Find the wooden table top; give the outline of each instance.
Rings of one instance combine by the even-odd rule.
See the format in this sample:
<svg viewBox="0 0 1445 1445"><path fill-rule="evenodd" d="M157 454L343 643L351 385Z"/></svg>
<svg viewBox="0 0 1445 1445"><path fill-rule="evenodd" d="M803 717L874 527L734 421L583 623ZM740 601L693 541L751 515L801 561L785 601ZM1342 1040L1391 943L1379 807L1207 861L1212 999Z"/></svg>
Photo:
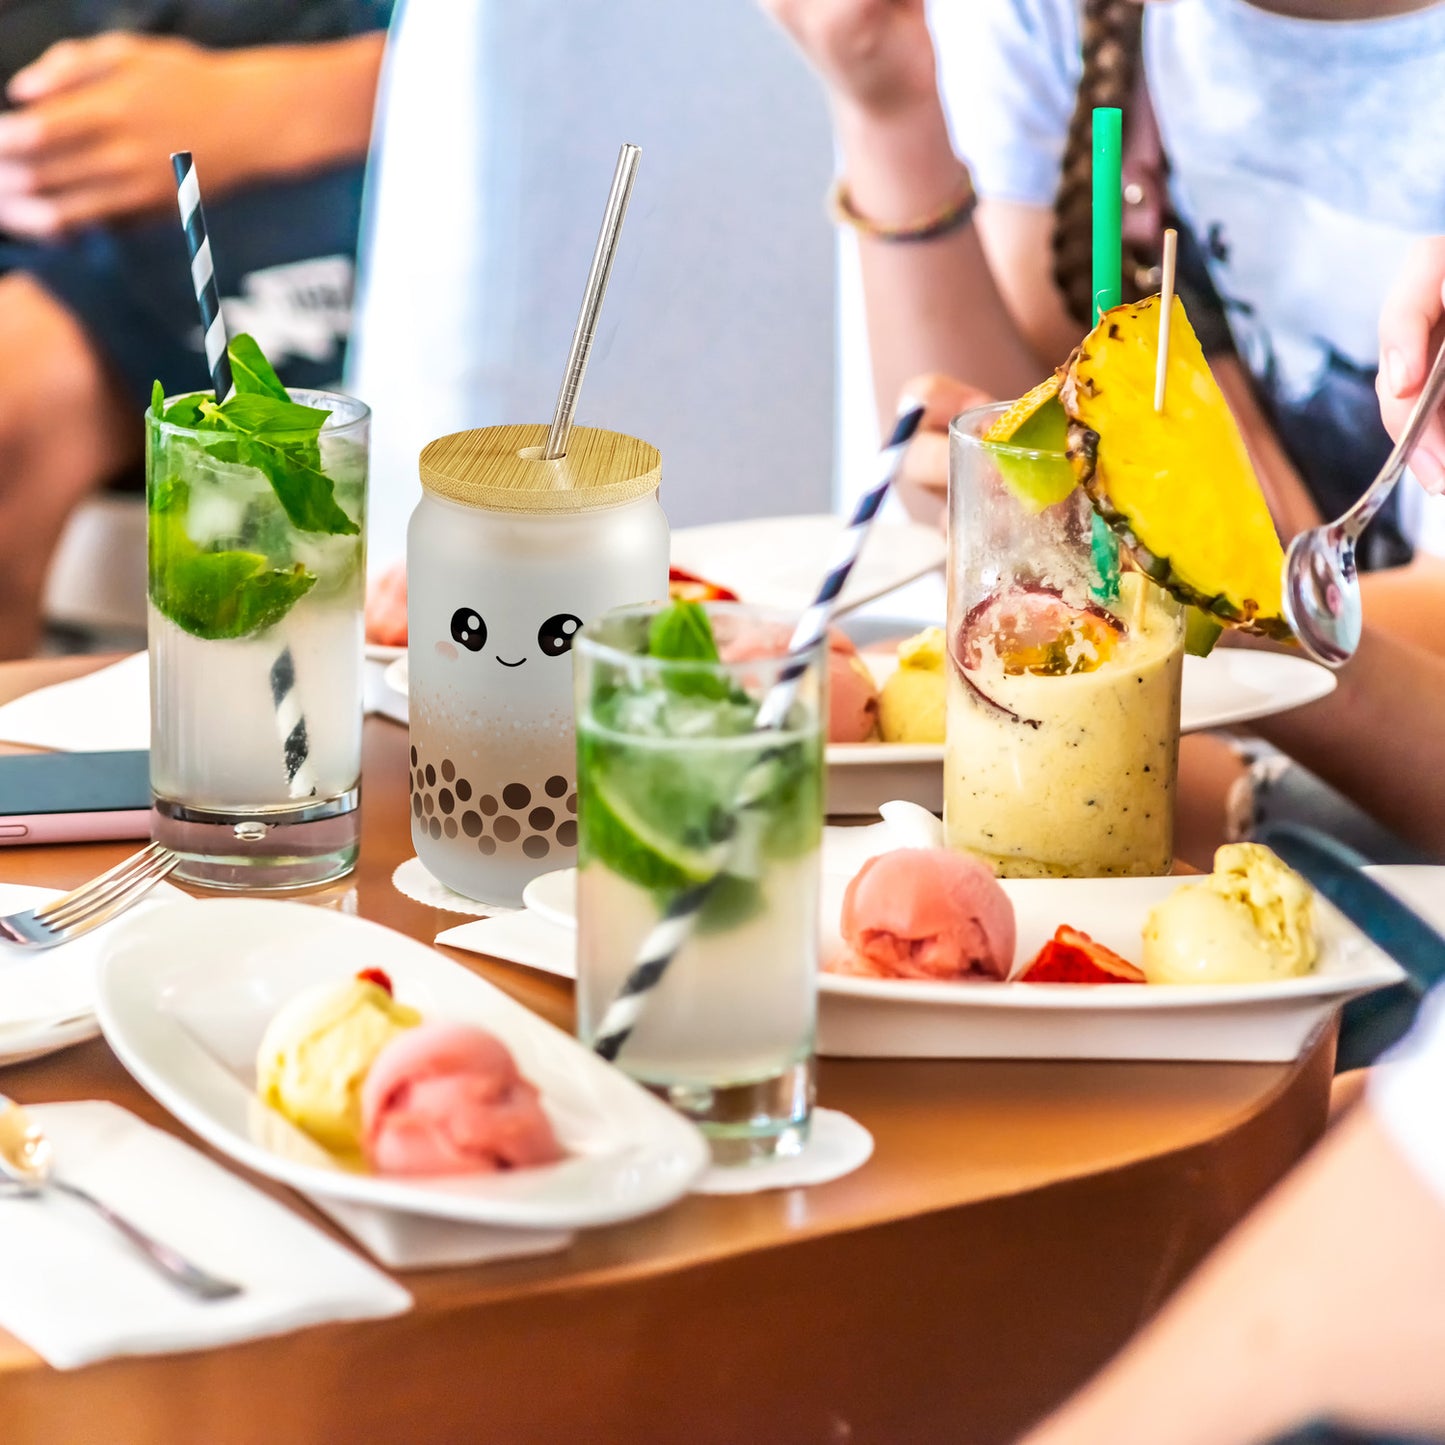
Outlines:
<svg viewBox="0 0 1445 1445"><path fill-rule="evenodd" d="M1103 1360L1232 1221L1306 1149L1325 1123L1333 1045L1325 1036L1295 1065L821 1060L819 1102L858 1117L874 1134L877 1152L861 1171L825 1186L735 1197L691 1197L655 1217L583 1234L567 1252L539 1259L404 1275L416 1309L397 1320L333 1326L202 1355L116 1361L61 1376L0 1330L0 1410L23 1441L103 1438L59 1429L105 1418L109 1445L148 1441L296 1440L819 1440L1005 1438ZM373 717L365 724L362 861L351 879L301 897L350 910L426 942L458 919L398 894L390 875L410 855L405 729ZM2 1073L0 1087L22 1102L108 1098L196 1143L127 1076L100 1039ZM124 855L132 844L0 849L0 876L9 882L72 886ZM556 1024L572 1026L571 984L518 967L444 950ZM0 665L0 701L98 665L93 658ZM278 1185L252 1179L334 1234L314 1210ZM340 1386L352 1377L371 1381L364 1402Z"/></svg>

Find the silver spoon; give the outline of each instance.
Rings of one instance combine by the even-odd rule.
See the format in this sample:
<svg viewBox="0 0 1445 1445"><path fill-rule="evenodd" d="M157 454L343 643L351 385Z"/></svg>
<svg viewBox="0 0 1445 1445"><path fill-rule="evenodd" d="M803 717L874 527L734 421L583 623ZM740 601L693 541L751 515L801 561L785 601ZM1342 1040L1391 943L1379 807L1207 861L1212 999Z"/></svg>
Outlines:
<svg viewBox="0 0 1445 1445"><path fill-rule="evenodd" d="M1379 474L1357 502L1338 520L1298 533L1287 550L1284 571L1283 602L1286 619L1305 651L1322 664L1337 668L1349 660L1358 648L1362 629L1362 606L1355 562L1355 541L1385 503L1405 469L1408 458L1445 394L1445 348L1443 344L1405 427Z"/></svg>
<svg viewBox="0 0 1445 1445"><path fill-rule="evenodd" d="M171 1247L157 1241L83 1189L54 1175L53 1148L39 1127L18 1104L0 1094L0 1190L9 1181L8 1192L36 1196L51 1188L87 1203L130 1242L153 1267L174 1284L199 1299L209 1301L231 1298L243 1292L239 1285L217 1277L190 1262Z"/></svg>

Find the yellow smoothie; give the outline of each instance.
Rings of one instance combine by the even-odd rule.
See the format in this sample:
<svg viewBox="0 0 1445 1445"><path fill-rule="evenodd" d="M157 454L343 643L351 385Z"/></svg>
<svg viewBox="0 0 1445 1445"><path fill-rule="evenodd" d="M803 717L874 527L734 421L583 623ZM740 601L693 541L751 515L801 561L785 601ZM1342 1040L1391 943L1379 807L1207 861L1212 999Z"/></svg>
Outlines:
<svg viewBox="0 0 1445 1445"><path fill-rule="evenodd" d="M1152 585L1137 599L1143 578L1128 577L1119 612L1131 622L1120 630L1107 629L1106 647L1071 640L1065 654L1076 671L1051 671L1020 665L1020 654L984 635L949 660L945 765L945 826L949 845L979 855L1003 877L1066 877L1164 874L1171 868L1183 650L1179 613Z"/></svg>

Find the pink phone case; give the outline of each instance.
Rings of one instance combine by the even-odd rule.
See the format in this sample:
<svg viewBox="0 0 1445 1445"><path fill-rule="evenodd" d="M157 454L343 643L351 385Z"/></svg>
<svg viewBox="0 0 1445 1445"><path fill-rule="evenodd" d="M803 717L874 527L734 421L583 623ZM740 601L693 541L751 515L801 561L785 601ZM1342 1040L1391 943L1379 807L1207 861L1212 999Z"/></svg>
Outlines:
<svg viewBox="0 0 1445 1445"><path fill-rule="evenodd" d="M151 813L149 809L0 816L0 846L143 839L150 837Z"/></svg>

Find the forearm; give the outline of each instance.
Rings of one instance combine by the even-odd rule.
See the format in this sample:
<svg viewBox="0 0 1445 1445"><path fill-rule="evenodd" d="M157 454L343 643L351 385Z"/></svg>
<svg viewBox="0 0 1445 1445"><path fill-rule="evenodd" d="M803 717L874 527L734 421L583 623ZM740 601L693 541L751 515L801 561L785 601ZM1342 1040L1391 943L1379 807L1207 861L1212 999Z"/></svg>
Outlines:
<svg viewBox="0 0 1445 1445"><path fill-rule="evenodd" d="M1311 1419L1329 1417L1378 1429L1430 1432L1445 1428L1445 1383L1438 1366L1445 1347L1445 1210L1382 1130L1370 1109L1357 1109L1212 1257L1115 1363L1032 1435L1024 1445L1255 1445Z"/></svg>
<svg viewBox="0 0 1445 1445"><path fill-rule="evenodd" d="M231 152L230 182L236 185L303 175L364 157L369 144L378 76L385 43L384 34L377 32L338 41L243 49L219 53L234 142Z"/></svg>
<svg viewBox="0 0 1445 1445"><path fill-rule="evenodd" d="M928 242L898 243L859 236L859 247L876 396L881 416L890 416L905 380L930 371L957 377L998 397L1018 396L1040 380L1048 368L1023 339L996 286L974 226L970 224ZM967 186L967 172L953 150L937 93L885 118L864 114L843 105L834 108L844 174L854 205L861 214L884 226L905 226L939 212Z"/></svg>
<svg viewBox="0 0 1445 1445"><path fill-rule="evenodd" d="M1414 562L1406 566L1362 574L1360 578L1364 611L1371 626L1441 657L1445 657L1445 561L1431 556L1418 556Z"/></svg>
<svg viewBox="0 0 1445 1445"><path fill-rule="evenodd" d="M1330 696L1309 706L1259 721L1254 725L1262 736L1367 808L1382 823L1430 853L1445 853L1445 770L1435 764L1440 755L1439 717L1445 709L1445 660L1369 625L1355 657L1340 673L1338 686Z"/></svg>

